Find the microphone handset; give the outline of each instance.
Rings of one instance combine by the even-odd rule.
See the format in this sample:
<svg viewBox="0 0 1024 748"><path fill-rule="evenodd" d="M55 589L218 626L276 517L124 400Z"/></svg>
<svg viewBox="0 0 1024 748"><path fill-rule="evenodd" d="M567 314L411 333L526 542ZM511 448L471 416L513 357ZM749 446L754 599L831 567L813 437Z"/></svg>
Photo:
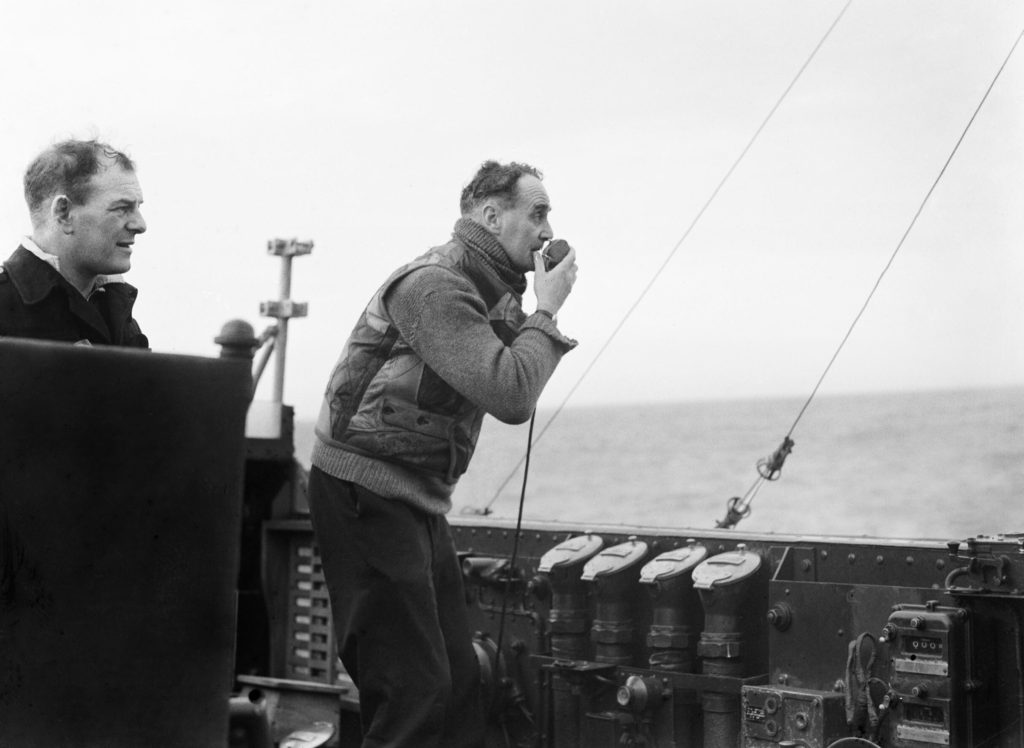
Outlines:
<svg viewBox="0 0 1024 748"><path fill-rule="evenodd" d="M564 239L557 239L550 242L542 252L544 260L545 270L549 271L566 257L570 249L570 245Z"/></svg>

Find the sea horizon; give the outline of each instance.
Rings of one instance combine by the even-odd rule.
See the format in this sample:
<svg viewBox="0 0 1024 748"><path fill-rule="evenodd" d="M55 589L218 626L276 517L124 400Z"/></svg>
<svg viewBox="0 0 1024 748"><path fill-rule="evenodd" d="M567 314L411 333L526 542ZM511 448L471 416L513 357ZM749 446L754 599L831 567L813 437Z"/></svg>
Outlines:
<svg viewBox="0 0 1024 748"><path fill-rule="evenodd" d="M793 430L794 448L776 481L763 483L751 502L752 513L740 525L748 531L904 537L954 537L1024 531L1024 512L1019 509L1024 491L1024 385L903 391L817 394ZM792 425L807 397L790 396L769 398L704 399L640 404L574 405L561 409L540 406L536 417L524 508L525 519L607 524L709 527L723 517L729 497L744 495L757 480L756 462L771 455ZM498 517L516 517L529 425L507 426L487 416L473 461L453 492L453 513L487 511ZM312 419L296 419L296 458L307 466L313 440Z"/></svg>

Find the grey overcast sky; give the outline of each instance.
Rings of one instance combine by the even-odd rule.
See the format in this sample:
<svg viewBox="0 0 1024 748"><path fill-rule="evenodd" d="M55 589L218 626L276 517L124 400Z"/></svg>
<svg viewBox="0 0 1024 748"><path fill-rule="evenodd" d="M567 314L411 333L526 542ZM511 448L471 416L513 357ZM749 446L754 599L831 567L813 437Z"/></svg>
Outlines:
<svg viewBox="0 0 1024 748"><path fill-rule="evenodd" d="M560 404L656 275L653 285L575 391L571 404L807 394L825 367L1024 25L1024 5L1011 0L855 0L670 263L659 268L845 4L845 0L612 2L204 1L145 2L34 0L0 8L0 222L11 251L29 226L21 191L23 169L38 151L62 137L99 137L127 150L137 161L149 231L137 244L129 280L142 289L136 313L157 351L215 356L212 340L224 321L239 316L264 329L257 304L277 295L279 262L265 255L268 238L314 239L316 251L294 263L293 298L309 302L310 317L291 324L286 399L312 418L330 367L367 297L393 268L449 236L462 186L485 158L528 161L545 171L555 231L577 247L581 277L559 321L581 344L557 372L540 405ZM1022 47L1012 57L824 385L823 392L1024 384L1024 138L1024 54Z"/></svg>

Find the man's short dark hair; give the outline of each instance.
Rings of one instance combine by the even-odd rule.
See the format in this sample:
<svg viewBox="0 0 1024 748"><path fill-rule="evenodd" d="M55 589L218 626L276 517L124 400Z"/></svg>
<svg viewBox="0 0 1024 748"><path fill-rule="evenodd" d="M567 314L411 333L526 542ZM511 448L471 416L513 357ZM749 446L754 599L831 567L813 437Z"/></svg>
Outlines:
<svg viewBox="0 0 1024 748"><path fill-rule="evenodd" d="M135 164L127 155L107 144L94 139L88 141L68 140L57 143L44 151L29 165L24 178L24 193L30 212L35 215L47 199L57 194L64 194L75 204L82 204L90 198L90 179L110 160L126 171L135 171Z"/></svg>
<svg viewBox="0 0 1024 748"><path fill-rule="evenodd" d="M462 192L460 206L462 215L467 215L488 198L497 196L503 208L513 205L518 197L517 182L524 175L530 175L543 180L542 172L528 164L513 162L504 164L491 160L484 163Z"/></svg>

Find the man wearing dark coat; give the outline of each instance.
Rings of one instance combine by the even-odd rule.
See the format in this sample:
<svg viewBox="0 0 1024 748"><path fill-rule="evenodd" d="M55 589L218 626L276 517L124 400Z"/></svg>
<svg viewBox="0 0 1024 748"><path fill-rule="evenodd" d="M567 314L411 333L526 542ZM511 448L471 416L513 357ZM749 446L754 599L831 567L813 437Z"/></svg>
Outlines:
<svg viewBox="0 0 1024 748"><path fill-rule="evenodd" d="M70 140L55 144L39 155L27 168L24 184L33 230L0 268L0 336L31 338L79 344L149 348L148 340L131 314L138 290L123 281L122 274L129 270L135 238L147 229L140 208L143 198L132 159L103 142Z"/></svg>

